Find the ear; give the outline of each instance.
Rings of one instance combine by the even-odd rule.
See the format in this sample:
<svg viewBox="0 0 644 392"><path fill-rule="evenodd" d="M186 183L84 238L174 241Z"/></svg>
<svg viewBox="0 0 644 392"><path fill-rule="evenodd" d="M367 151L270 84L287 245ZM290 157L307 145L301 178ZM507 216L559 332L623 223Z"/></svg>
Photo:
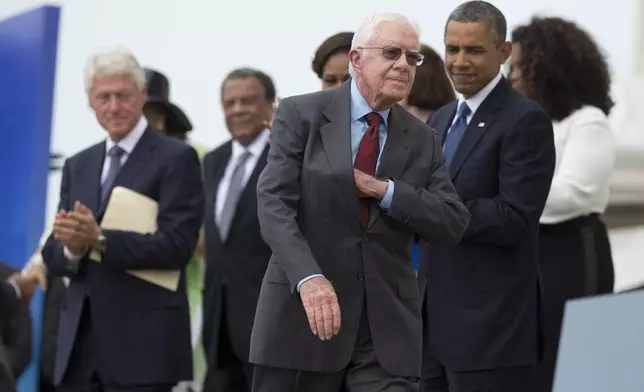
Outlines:
<svg viewBox="0 0 644 392"><path fill-rule="evenodd" d="M362 60L360 51L356 49L351 49L349 52L349 59L353 69L358 70L361 68L361 60Z"/></svg>
<svg viewBox="0 0 644 392"><path fill-rule="evenodd" d="M501 54L501 65L505 64L506 62L509 58L511 54L512 50L512 43L507 41L500 45L499 50Z"/></svg>

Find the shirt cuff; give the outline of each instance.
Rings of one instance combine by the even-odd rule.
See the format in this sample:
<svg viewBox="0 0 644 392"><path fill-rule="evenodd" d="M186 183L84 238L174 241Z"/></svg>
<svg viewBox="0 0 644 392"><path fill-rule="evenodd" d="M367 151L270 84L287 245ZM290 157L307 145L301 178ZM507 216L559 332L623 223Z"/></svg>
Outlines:
<svg viewBox="0 0 644 392"><path fill-rule="evenodd" d="M64 255L67 260L72 263L77 263L82 259L83 255L76 255L71 252L67 247L64 247Z"/></svg>
<svg viewBox="0 0 644 392"><path fill-rule="evenodd" d="M297 289L298 293L299 293L301 285L305 282L311 279L318 277L324 277L324 275L320 274L313 274L301 280L297 285Z"/></svg>
<svg viewBox="0 0 644 392"><path fill-rule="evenodd" d="M394 191L394 183L392 180L388 180L388 187L386 192L384 196L379 203L380 208L384 210L388 210L390 209Z"/></svg>

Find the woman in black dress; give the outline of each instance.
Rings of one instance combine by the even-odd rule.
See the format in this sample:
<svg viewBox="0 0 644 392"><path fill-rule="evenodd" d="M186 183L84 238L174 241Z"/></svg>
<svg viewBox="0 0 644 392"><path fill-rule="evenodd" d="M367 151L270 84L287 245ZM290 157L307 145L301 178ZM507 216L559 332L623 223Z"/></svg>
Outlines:
<svg viewBox="0 0 644 392"><path fill-rule="evenodd" d="M610 77L606 60L590 35L575 24L560 18L534 18L526 25L517 27L512 34L513 47L510 77L513 86L540 105L552 119L556 151L556 167L549 196L540 221L540 266L543 290L544 318L544 355L538 390L544 392L551 390L565 303L568 299L613 292L614 276L610 245L606 228L601 218L609 199L609 185L615 160L615 141L607 117L613 105L610 95Z"/></svg>

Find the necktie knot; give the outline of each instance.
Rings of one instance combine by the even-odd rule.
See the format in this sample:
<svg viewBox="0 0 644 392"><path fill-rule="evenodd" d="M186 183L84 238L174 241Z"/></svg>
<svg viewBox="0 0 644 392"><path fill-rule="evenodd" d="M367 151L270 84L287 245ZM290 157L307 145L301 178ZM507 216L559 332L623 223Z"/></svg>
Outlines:
<svg viewBox="0 0 644 392"><path fill-rule="evenodd" d="M374 127L379 125L382 118L377 112L370 112L372 113L368 113L365 117L369 126L370 127Z"/></svg>
<svg viewBox="0 0 644 392"><path fill-rule="evenodd" d="M458 111L458 117L464 120L466 120L469 115L471 114L471 110L470 108L464 100L459 106Z"/></svg>
<svg viewBox="0 0 644 392"><path fill-rule="evenodd" d="M251 154L248 150L244 150L244 152L239 156L238 160L239 164L241 164L245 162L250 156Z"/></svg>
<svg viewBox="0 0 644 392"><path fill-rule="evenodd" d="M125 152L125 150L120 147L121 146L115 145L109 150L108 155L113 158L121 158Z"/></svg>

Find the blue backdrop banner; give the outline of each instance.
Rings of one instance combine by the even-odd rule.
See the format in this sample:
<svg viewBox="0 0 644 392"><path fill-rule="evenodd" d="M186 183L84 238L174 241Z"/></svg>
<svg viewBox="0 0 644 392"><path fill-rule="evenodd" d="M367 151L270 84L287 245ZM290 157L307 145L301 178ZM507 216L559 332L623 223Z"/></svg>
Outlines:
<svg viewBox="0 0 644 392"><path fill-rule="evenodd" d="M0 259L18 269L22 268L27 260L36 249L44 230L47 197L50 145L60 8L52 6L43 6L0 21L0 115L0 199ZM38 388L38 367L43 297L40 292L32 299L31 308L34 325L34 353L32 363L21 379L19 385L20 392L36 392Z"/></svg>

